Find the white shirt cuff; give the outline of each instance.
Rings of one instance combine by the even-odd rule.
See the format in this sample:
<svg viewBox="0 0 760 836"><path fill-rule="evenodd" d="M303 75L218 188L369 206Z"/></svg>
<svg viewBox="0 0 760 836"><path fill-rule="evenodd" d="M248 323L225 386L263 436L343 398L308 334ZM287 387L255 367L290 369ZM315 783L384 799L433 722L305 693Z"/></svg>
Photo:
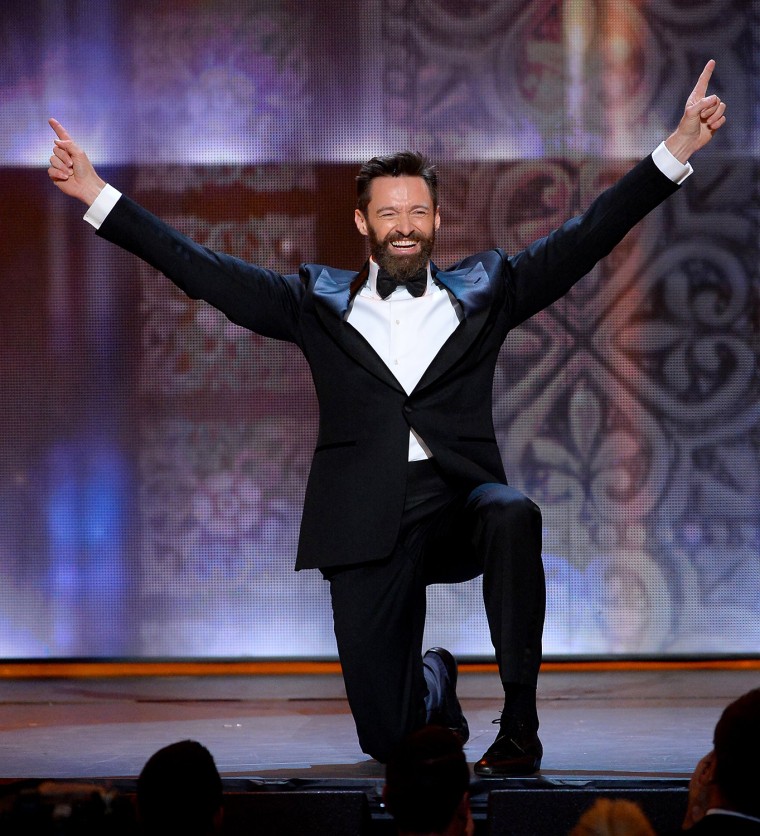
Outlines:
<svg viewBox="0 0 760 836"><path fill-rule="evenodd" d="M95 229L99 229L101 225L120 198L121 193L110 185L106 184L88 210L84 216L84 220L91 224Z"/></svg>
<svg viewBox="0 0 760 836"><path fill-rule="evenodd" d="M687 161L684 165L670 152L663 141L652 153L652 159L660 171L672 181L678 185L684 182L693 172L692 166Z"/></svg>

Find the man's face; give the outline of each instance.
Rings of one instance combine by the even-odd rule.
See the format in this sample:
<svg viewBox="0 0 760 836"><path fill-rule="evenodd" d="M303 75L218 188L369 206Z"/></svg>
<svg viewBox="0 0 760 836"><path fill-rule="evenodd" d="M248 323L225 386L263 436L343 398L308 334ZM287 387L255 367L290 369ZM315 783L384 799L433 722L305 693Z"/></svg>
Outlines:
<svg viewBox="0 0 760 836"><path fill-rule="evenodd" d="M422 178L406 176L392 177L376 177L370 184L370 200L365 213L357 209L355 213L355 221L360 233L368 237L372 258L393 277L399 281L405 281L420 269L426 266L430 258L440 220L439 211L434 207L428 186Z"/></svg>

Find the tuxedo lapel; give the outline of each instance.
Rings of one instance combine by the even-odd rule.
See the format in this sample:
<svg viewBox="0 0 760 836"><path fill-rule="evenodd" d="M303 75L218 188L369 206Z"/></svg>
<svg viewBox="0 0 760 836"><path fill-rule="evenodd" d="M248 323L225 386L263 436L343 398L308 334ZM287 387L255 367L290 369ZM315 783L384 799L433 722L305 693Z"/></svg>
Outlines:
<svg viewBox="0 0 760 836"><path fill-rule="evenodd" d="M489 316L492 290L489 278L482 263L478 262L475 266L454 271L434 271L434 279L448 290L461 306L463 317L459 325L442 347L422 377L414 390L417 391L429 385L440 377L455 363L462 358L481 331Z"/></svg>
<svg viewBox="0 0 760 836"><path fill-rule="evenodd" d="M462 307L465 317L471 316L488 307L491 295L490 281L482 262L478 262L475 266L454 271L438 271L433 267L434 279L448 289L454 296Z"/></svg>
<svg viewBox="0 0 760 836"><path fill-rule="evenodd" d="M366 269L358 274L343 272L332 274L326 269L322 270L314 285L314 294L315 306L323 326L340 348L373 375L396 390L403 391L403 387L391 372L369 343L345 318L348 311L352 294L356 292L363 283L362 274L366 275Z"/></svg>
<svg viewBox="0 0 760 836"><path fill-rule="evenodd" d="M482 263L478 262L475 266L450 272L433 270L434 279L447 290L460 306L463 316L458 326L435 357L417 385L415 391L427 386L443 374L464 355L481 331L488 318L492 291L488 275ZM357 362L376 377L395 389L403 391L401 385L364 337L345 319L352 295L358 290L366 276L365 269L358 274L340 271L333 273L323 268L314 285L315 305L323 325L336 343Z"/></svg>

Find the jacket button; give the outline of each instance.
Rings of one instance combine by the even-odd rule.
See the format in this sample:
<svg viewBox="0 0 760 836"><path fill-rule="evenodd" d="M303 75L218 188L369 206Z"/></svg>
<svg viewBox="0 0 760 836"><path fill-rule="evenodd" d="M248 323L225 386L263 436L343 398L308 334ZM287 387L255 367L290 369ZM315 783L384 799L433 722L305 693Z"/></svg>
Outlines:
<svg viewBox="0 0 760 836"><path fill-rule="evenodd" d="M413 409L410 405L404 405L403 409L405 413L409 414L410 413L414 410Z"/></svg>

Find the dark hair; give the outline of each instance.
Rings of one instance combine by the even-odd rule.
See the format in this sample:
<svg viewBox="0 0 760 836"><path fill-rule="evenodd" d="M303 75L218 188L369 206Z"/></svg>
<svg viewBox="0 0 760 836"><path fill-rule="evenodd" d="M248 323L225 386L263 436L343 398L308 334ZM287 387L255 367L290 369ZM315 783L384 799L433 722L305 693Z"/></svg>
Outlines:
<svg viewBox="0 0 760 836"><path fill-rule="evenodd" d="M714 734L715 768L715 781L724 796L736 811L753 816L760 816L760 768L757 754L760 749L760 688L750 691L727 706L723 712L716 726Z"/></svg>
<svg viewBox="0 0 760 836"><path fill-rule="evenodd" d="M180 833L197 836L213 833L214 816L222 805L222 782L212 755L206 748L196 741L184 740L162 748L151 756L140 773L137 784L137 799L138 809L144 832L150 834Z"/></svg>
<svg viewBox="0 0 760 836"><path fill-rule="evenodd" d="M417 152L405 151L390 155L374 157L362 165L356 178L357 188L357 208L364 213L370 200L370 189L371 181L378 177L395 177L404 176L421 177L427 185L433 202L433 209L437 208L438 202L438 182L435 166L423 155Z"/></svg>
<svg viewBox="0 0 760 836"><path fill-rule="evenodd" d="M415 832L441 832L448 826L469 785L469 772L460 739L447 727L427 726L407 736L391 753L386 768L385 802L399 830Z"/></svg>

